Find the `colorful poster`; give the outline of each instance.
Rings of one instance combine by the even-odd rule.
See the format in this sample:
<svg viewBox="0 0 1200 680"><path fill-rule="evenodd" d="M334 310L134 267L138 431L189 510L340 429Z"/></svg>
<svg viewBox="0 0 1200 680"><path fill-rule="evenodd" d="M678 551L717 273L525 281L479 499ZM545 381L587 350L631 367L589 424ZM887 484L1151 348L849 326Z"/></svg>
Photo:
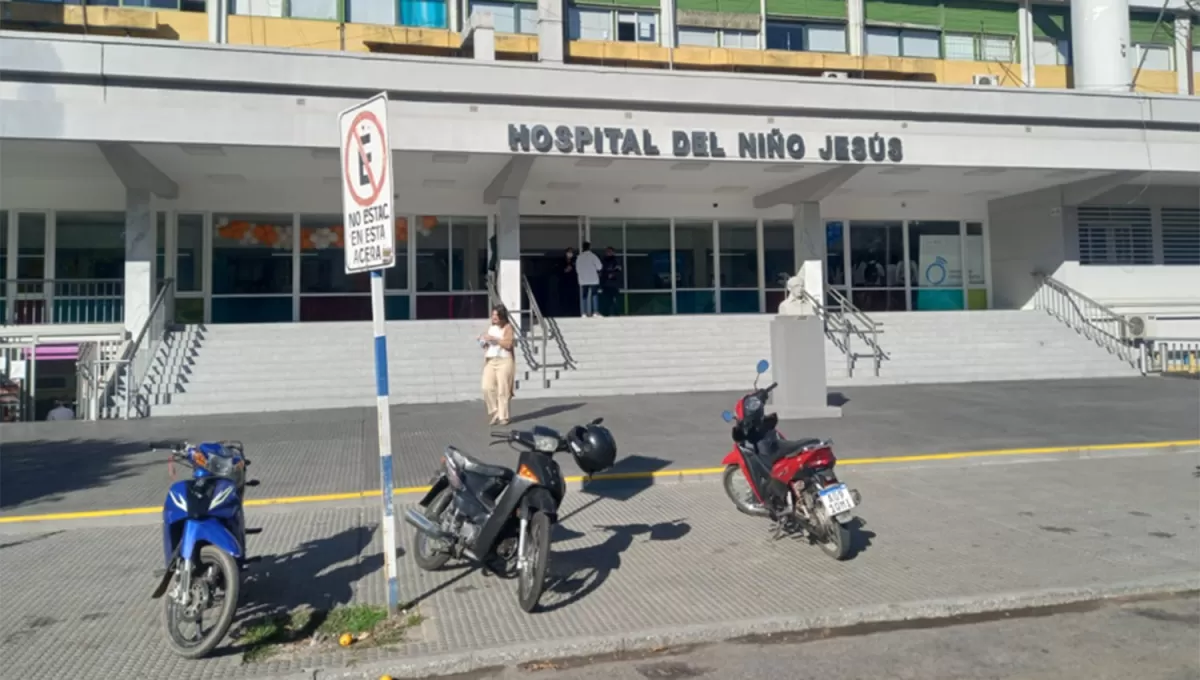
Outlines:
<svg viewBox="0 0 1200 680"><path fill-rule="evenodd" d="M961 288L963 284L962 260L960 246L960 237L956 235L921 235L919 242L919 258L916 285L921 288Z"/></svg>

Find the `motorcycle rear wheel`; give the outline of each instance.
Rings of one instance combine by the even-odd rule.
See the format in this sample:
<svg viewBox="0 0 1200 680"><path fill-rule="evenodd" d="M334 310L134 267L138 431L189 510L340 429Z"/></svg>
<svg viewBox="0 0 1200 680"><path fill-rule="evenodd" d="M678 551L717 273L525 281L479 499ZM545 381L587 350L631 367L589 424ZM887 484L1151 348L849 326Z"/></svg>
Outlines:
<svg viewBox="0 0 1200 680"><path fill-rule="evenodd" d="M178 628L183 614L174 598L169 595L163 598L163 619L167 641L173 652L182 657L190 659L198 659L207 655L220 643L231 626L238 604L240 585L240 570L233 556L211 545L201 547L198 556L196 574L191 578L194 585L208 566L218 570L224 593L224 599L215 624L210 631L194 642L186 638ZM199 614L203 621L203 611Z"/></svg>
<svg viewBox="0 0 1200 680"><path fill-rule="evenodd" d="M723 485L726 493L738 511L751 516L765 516L769 514L765 506L758 501L749 483L741 469L738 465L728 465L723 474Z"/></svg>
<svg viewBox="0 0 1200 680"><path fill-rule="evenodd" d="M826 518L820 545L821 549L828 555L839 561L847 559L850 555L852 547L852 536L850 531L846 526L831 518Z"/></svg>
<svg viewBox="0 0 1200 680"><path fill-rule="evenodd" d="M449 560L451 555L448 549L437 550L432 546L437 540L432 538L420 531L414 531L412 546L413 557L419 568L426 571L435 571L441 569ZM445 488L434 498L424 510L425 517L441 527L442 521L442 515L446 510L452 499L452 492L451 488Z"/></svg>
<svg viewBox="0 0 1200 680"><path fill-rule="evenodd" d="M523 568L518 568L518 594L520 606L523 611L530 613L536 609L544 587L549 558L551 525L548 515L541 512L535 512L529 521L527 530L528 534L525 544L526 558L523 563ZM518 554L519 566L521 556Z"/></svg>

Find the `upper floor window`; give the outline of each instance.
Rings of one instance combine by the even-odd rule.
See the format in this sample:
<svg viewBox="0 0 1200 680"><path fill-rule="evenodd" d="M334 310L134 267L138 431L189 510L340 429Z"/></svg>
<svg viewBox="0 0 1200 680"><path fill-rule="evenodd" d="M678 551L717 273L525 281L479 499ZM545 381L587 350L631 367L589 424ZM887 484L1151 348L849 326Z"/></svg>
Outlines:
<svg viewBox="0 0 1200 680"><path fill-rule="evenodd" d="M846 30L844 25L832 23L768 21L766 27L766 48L774 50L827 52L845 53L847 49L846 42Z"/></svg>
<svg viewBox="0 0 1200 680"><path fill-rule="evenodd" d="M1137 69L1140 65L1141 70L1158 70L1167 71L1174 70L1173 59L1173 51L1170 46L1157 44L1134 44L1128 52L1132 68Z"/></svg>
<svg viewBox="0 0 1200 680"><path fill-rule="evenodd" d="M1034 60L1036 65L1057 66L1070 65L1070 42L1064 39L1038 38L1034 40Z"/></svg>
<svg viewBox="0 0 1200 680"><path fill-rule="evenodd" d="M685 46L721 47L727 48L758 49L758 33L754 31L695 27L680 27L678 31L678 45Z"/></svg>
<svg viewBox="0 0 1200 680"><path fill-rule="evenodd" d="M1200 265L1200 209L1192 208L1171 208L1163 207L1161 214L1163 265Z"/></svg>
<svg viewBox="0 0 1200 680"><path fill-rule="evenodd" d="M868 27L865 32L866 38L866 52L871 55L925 58L937 59L941 57L940 34L936 31L874 27Z"/></svg>
<svg viewBox="0 0 1200 680"><path fill-rule="evenodd" d="M1081 265L1154 265L1153 230L1150 207L1104 207L1080 206L1077 216L1079 261Z"/></svg>
<svg viewBox="0 0 1200 680"><path fill-rule="evenodd" d="M603 9L571 7L568 16L568 35L570 40L614 41L631 42L657 42L657 13L607 10Z"/></svg>
<svg viewBox="0 0 1200 680"><path fill-rule="evenodd" d="M947 33L943 36L945 60L958 60L988 62L1000 62L1011 63L1015 61L1015 39L1009 36L997 35L974 35Z"/></svg>
<svg viewBox="0 0 1200 680"><path fill-rule="evenodd" d="M87 0L84 4L91 6L130 7L135 7L153 9L176 10L195 12L206 12L206 0ZM80 0L57 0L54 4L81 4ZM44 3L48 0L40 0Z"/></svg>
<svg viewBox="0 0 1200 680"><path fill-rule="evenodd" d="M537 9L536 5L507 2L486 2L472 1L471 6L472 12L477 11L492 13L493 18L494 30L499 33L524 34L537 34Z"/></svg>

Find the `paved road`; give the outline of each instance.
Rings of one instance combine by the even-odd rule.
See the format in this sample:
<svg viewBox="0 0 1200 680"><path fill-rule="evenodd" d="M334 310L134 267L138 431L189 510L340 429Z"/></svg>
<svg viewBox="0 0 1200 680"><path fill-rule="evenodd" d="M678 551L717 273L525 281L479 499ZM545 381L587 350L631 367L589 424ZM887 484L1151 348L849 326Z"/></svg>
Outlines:
<svg viewBox="0 0 1200 680"><path fill-rule="evenodd" d="M226 646L216 658L190 663L169 655L161 641L156 604L147 598L161 560L159 530L152 517L121 527L0 525L0 655L5 661L4 677L41 678L78 668L95 678L158 679L247 678L299 672L302 668L417 660L450 653L487 654L525 644L594 654L605 641L639 642L654 634L680 634L705 628L726 636L762 631L754 621L773 617L827 624L910 603L912 616L940 615L942 605L921 604L1053 588L1095 588L1121 582L1162 577L1194 578L1200 569L1200 480L1192 475L1200 460L1200 450L1190 452L887 465L848 468L844 477L864 494L856 558L839 564L800 540L771 538L766 521L734 512L715 480L602 489L569 494L551 565L552 580L540 614L524 615L517 606L514 583L457 566L438 573L420 573L406 556L400 560L401 591L428 619L394 651L368 650L280 658L243 665L237 649ZM265 557L252 571L238 620L304 604L323 609L345 602L383 602L381 539L373 503L361 507L299 506L249 509L248 522L265 530L250 539L250 552Z"/></svg>
<svg viewBox="0 0 1200 680"><path fill-rule="evenodd" d="M882 678L933 680L1056 680L1071 678L1094 680L1200 680L1200 601L1194 595L1169 599L1101 604L1095 609L1046 615L956 626L905 630L805 642L750 639L740 642L636 655L631 660L613 661L611 657L575 659L565 663L533 664L534 669L551 672L554 680L772 680L858 680ZM453 680L514 680L549 675L507 666L459 676Z"/></svg>
<svg viewBox="0 0 1200 680"><path fill-rule="evenodd" d="M375 411L352 409L234 416L0 426L0 515L64 512L160 505L167 480L163 456L148 452L151 442L167 438L244 440L262 484L255 495L269 497L348 492L379 488ZM1148 378L1103 380L845 388L845 417L833 420L782 423L787 436L824 436L834 438L839 456L846 458L1004 448L1193 439L1199 438L1200 386L1192 381ZM616 472L715 466L730 447L728 426L719 418L738 394L677 394L567 400L518 400L515 409L524 427L536 422L562 428L601 415L618 437L622 458ZM426 483L444 446L450 443L490 461L512 464L513 454L504 447L487 448L488 429L478 402L394 407L392 417L398 487ZM564 465L574 475L574 464Z"/></svg>

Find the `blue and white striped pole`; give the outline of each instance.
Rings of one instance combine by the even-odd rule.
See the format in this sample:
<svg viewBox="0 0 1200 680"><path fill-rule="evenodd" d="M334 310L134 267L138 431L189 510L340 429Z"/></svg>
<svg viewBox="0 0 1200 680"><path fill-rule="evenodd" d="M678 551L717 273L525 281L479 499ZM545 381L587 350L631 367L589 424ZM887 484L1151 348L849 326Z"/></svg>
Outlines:
<svg viewBox="0 0 1200 680"><path fill-rule="evenodd" d="M377 411L379 450L382 482L384 555L387 579L387 597L389 614L396 615L399 609L399 595L397 575L397 559L396 526L394 510L394 494L393 465L390 430L388 363L384 303L384 278L382 270L374 270L370 272L371 282L371 293L374 339L374 351L377 394Z"/></svg>

